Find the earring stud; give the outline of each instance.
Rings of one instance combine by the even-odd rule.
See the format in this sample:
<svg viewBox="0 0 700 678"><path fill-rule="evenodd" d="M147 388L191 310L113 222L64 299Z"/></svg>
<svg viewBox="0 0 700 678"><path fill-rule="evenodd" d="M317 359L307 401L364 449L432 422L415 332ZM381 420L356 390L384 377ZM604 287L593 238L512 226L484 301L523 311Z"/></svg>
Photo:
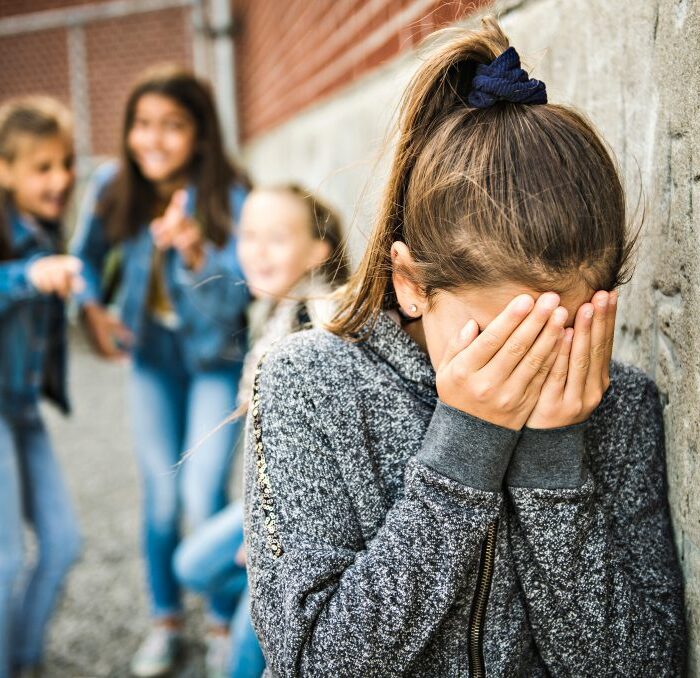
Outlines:
<svg viewBox="0 0 700 678"><path fill-rule="evenodd" d="M416 304L411 304L409 307L409 312L413 314L415 314L416 313L418 309Z"/></svg>

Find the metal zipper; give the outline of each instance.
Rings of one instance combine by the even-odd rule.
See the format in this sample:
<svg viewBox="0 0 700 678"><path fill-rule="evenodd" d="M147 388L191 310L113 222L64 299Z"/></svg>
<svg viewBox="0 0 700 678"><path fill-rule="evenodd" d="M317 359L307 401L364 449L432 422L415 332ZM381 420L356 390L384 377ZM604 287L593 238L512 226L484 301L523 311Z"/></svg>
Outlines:
<svg viewBox="0 0 700 678"><path fill-rule="evenodd" d="M486 537L483 544L475 594L473 600L468 633L469 659L469 675L473 678L485 678L486 674L483 653L483 635L485 616L492 580L495 557L496 538L498 526L498 518L487 529Z"/></svg>

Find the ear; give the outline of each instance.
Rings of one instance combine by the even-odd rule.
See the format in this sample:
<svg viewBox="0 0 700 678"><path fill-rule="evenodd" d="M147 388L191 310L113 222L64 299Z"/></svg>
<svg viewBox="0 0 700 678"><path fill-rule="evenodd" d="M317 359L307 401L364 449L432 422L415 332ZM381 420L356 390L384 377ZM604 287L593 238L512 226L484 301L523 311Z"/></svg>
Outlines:
<svg viewBox="0 0 700 678"><path fill-rule="evenodd" d="M392 270L392 280L399 306L404 314L410 317L419 318L423 313L427 300L421 288L414 281L415 277L410 274L415 270L415 263L405 242L397 241L392 244L391 252Z"/></svg>
<svg viewBox="0 0 700 678"><path fill-rule="evenodd" d="M321 239L314 239L309 254L308 270L313 270L321 266L330 258L332 250L330 243L328 241Z"/></svg>

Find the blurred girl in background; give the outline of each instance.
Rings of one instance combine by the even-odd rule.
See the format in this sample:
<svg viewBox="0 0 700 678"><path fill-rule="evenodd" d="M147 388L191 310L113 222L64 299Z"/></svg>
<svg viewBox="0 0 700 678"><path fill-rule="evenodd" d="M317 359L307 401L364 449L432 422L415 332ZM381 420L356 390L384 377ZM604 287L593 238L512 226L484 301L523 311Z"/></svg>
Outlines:
<svg viewBox="0 0 700 678"><path fill-rule="evenodd" d="M130 398L136 453L143 479L145 556L154 625L131 662L135 676L157 676L171 669L180 648L183 625L181 591L173 570L173 554L179 541L181 514L195 527L227 505L226 483L238 432L234 424L212 431L235 406L245 346L245 311L249 297L237 259L234 230L248 187L247 178L226 159L212 95L208 86L186 71L163 67L145 74L127 99L122 141L122 157L118 165L99 168L85 202L74 248L84 265L86 288L79 298L88 332L98 352L110 360L132 353ZM102 281L107 255L117 245L121 251L120 318L115 317L103 306ZM214 617L228 614L226 604L215 596L207 601ZM198 451L178 469L177 465L185 451L196 446Z"/></svg>
<svg viewBox="0 0 700 678"><path fill-rule="evenodd" d="M319 326L332 318L333 305L328 296L334 287L345 282L349 269L343 250L341 221L335 212L321 200L296 184L256 190L250 194L243 209L238 246L240 261L251 292L256 299L249 309L251 348L246 356L240 390L238 416L246 412L258 361L274 342L292 332L306 327ZM230 595L231 614L210 631L219 638L218 664L211 662L208 678L258 678L264 670L264 660L250 620L243 542L242 505L236 502L215 516L182 543L176 554L176 572L184 585L203 594Z"/></svg>
<svg viewBox="0 0 700 678"><path fill-rule="evenodd" d="M72 130L68 111L56 101L45 96L13 100L0 108L0 678L7 678L12 673L31 675L41 662L46 628L66 574L79 553L80 541L76 519L37 404L42 393L52 399L65 414L69 409L66 388L66 349L64 299L81 288L80 261L62 253L62 220L74 183ZM30 573L23 573L23 517L31 526L37 538L38 556Z"/></svg>

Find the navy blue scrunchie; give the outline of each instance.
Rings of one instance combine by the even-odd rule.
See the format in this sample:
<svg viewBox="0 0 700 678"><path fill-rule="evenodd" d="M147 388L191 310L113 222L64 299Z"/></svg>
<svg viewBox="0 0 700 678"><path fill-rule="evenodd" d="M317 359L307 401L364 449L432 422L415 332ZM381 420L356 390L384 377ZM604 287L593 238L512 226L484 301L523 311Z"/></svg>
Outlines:
<svg viewBox="0 0 700 678"><path fill-rule="evenodd" d="M527 72L521 68L520 58L515 48L510 47L488 65L480 64L472 81L467 100L470 106L482 109L491 107L498 101L507 101L512 103L533 104L547 104L547 98L545 83L535 79L530 79Z"/></svg>

